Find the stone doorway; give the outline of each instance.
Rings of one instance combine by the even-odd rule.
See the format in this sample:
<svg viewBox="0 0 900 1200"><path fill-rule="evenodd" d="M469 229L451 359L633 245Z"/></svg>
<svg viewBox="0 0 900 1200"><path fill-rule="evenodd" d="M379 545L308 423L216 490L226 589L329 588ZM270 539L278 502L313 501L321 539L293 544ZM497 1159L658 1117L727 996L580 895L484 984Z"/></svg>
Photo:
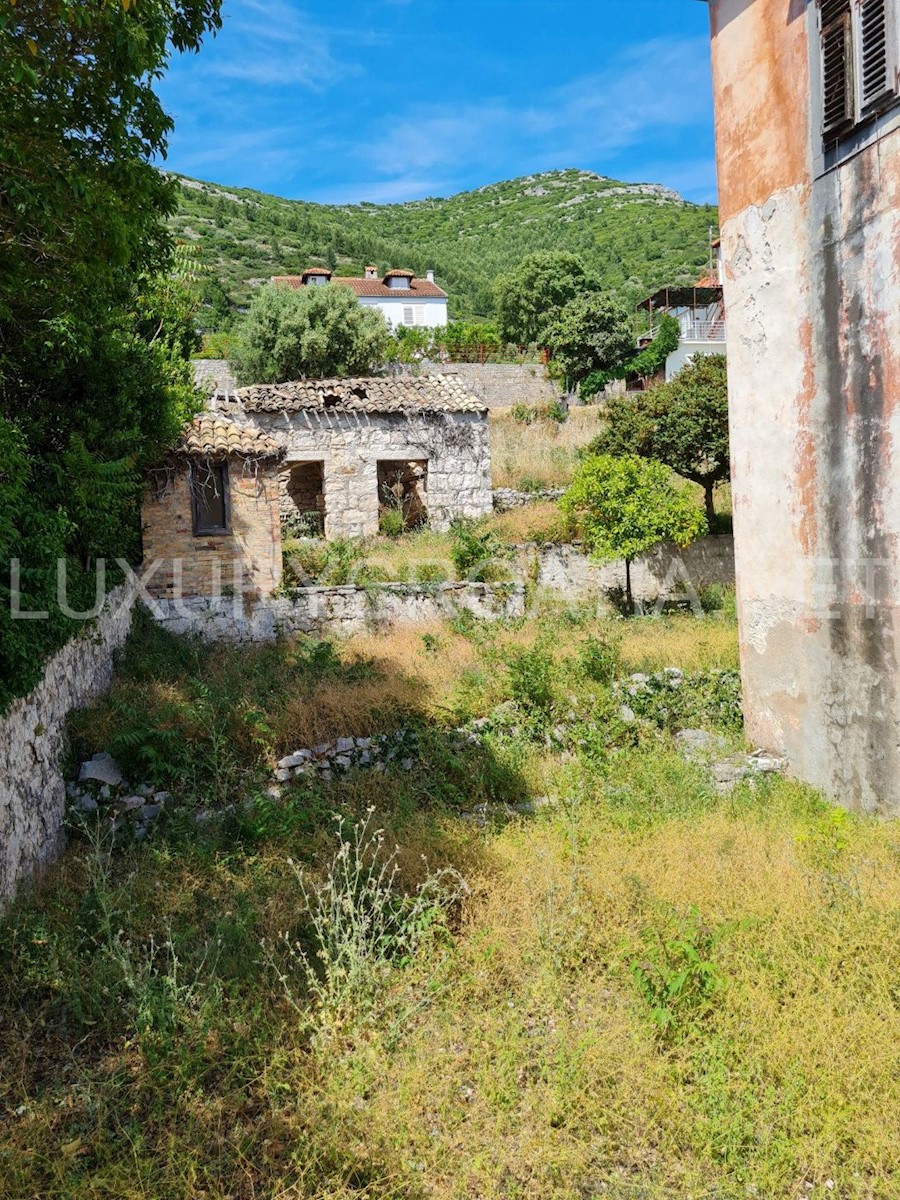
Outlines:
<svg viewBox="0 0 900 1200"><path fill-rule="evenodd" d="M427 460L380 460L377 464L379 515L395 510L402 514L404 529L412 529L422 525L427 521Z"/></svg>
<svg viewBox="0 0 900 1200"><path fill-rule="evenodd" d="M282 503L282 525L295 536L324 537L325 514L324 461L294 463L285 473L284 488Z"/></svg>

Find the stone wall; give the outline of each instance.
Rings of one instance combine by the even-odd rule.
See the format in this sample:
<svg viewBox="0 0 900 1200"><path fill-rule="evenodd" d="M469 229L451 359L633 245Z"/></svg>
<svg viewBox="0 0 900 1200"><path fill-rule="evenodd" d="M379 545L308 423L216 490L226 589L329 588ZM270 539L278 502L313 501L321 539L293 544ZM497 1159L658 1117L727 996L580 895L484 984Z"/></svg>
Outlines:
<svg viewBox="0 0 900 1200"><path fill-rule="evenodd" d="M158 622L175 633L197 633L209 639L242 642L260 642L294 634L325 636L366 632L400 625L423 624L454 617L465 610L482 619L500 619L525 615L524 586L453 583L425 587L389 584L368 588L354 586L294 588L289 597L263 601L249 608L232 598L197 598L178 601L154 600L151 611Z"/></svg>
<svg viewBox="0 0 900 1200"><path fill-rule="evenodd" d="M635 560L631 567L632 588L635 599L643 604L653 604L662 596L692 595L711 585L731 586L735 583L734 542L731 536L717 535L701 539L684 550L670 545L662 545L645 557ZM539 586L551 589L570 600L625 591L624 563L617 562L600 565L592 562L579 544L525 548L520 549L521 568L526 572L529 554L537 557L536 581Z"/></svg>
<svg viewBox="0 0 900 1200"><path fill-rule="evenodd" d="M228 499L230 511L230 534L194 535L190 475L186 464L165 472L154 472L145 494L142 512L144 561L148 571L146 587L150 595L161 597L207 595L225 589L270 595L280 583L282 568L279 502L281 483L277 468L267 464L253 465L235 457L228 462ZM150 573L150 566L158 561L158 567Z"/></svg>
<svg viewBox="0 0 900 1200"><path fill-rule="evenodd" d="M134 585L124 585L111 592L103 611L79 636L69 641L47 664L41 681L27 696L16 701L0 720L0 905L11 898L19 885L51 863L64 846L65 787L59 764L65 748L65 723L68 712L91 702L111 684L113 670L113 651L123 643L131 627Z"/></svg>
<svg viewBox="0 0 900 1200"><path fill-rule="evenodd" d="M303 461L323 463L325 530L327 538L369 536L377 533L379 517L378 461L427 462L424 490L429 525L445 531L454 517L478 518L492 512L492 492L488 422L483 414L463 412L370 414L362 411L325 410L253 413L254 424L288 442L282 470L282 490L286 492L292 469Z"/></svg>
<svg viewBox="0 0 900 1200"><path fill-rule="evenodd" d="M896 106L858 127L839 146L824 146L818 4L722 0L711 7L725 299L728 317L729 390L741 656L748 738L787 760L795 773L851 809L900 816L900 234L900 110Z"/></svg>
<svg viewBox="0 0 900 1200"><path fill-rule="evenodd" d="M550 403L560 398L559 388L547 377L545 366L538 364L507 364L427 363L421 365L421 372L430 375L451 375L459 378L460 382L489 408L506 407L521 403L531 405L541 405Z"/></svg>

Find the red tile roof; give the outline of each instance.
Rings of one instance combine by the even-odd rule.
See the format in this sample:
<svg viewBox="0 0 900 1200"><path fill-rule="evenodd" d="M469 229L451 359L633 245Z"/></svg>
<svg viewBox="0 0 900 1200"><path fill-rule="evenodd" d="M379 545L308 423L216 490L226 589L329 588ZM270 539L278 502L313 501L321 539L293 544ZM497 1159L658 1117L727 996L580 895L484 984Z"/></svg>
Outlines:
<svg viewBox="0 0 900 1200"><path fill-rule="evenodd" d="M428 298L447 299L447 293L430 281L413 277L411 288L388 287L382 280L353 277L336 277L331 278L331 283L347 286L353 289L358 296L381 298L405 299ZM304 286L302 276L272 276L272 282L277 285L297 289ZM396 272L392 274L403 276L406 272Z"/></svg>
<svg viewBox="0 0 900 1200"><path fill-rule="evenodd" d="M187 456L203 456L215 458L235 456L276 459L282 457L284 452L280 444L253 424L239 424L225 416L205 410L184 427L180 438L174 449L175 454Z"/></svg>

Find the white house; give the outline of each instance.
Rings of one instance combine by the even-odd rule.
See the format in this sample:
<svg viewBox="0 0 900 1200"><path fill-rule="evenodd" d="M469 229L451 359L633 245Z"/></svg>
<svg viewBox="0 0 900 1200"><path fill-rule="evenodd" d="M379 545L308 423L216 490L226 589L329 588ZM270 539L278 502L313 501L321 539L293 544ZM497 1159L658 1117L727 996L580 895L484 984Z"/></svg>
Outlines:
<svg viewBox="0 0 900 1200"><path fill-rule="evenodd" d="M722 282L721 249L718 240L712 244L717 253L717 260L712 272L698 281L695 285L664 288L643 302L639 307L648 311L652 330L655 317L662 312L676 317L681 327L680 346L667 358L665 376L668 382L686 365L702 354L726 354L726 326Z"/></svg>
<svg viewBox="0 0 900 1200"><path fill-rule="evenodd" d="M363 278L335 276L325 268L311 267L298 276L272 276L272 284L294 288L321 286L332 283L351 288L356 294L360 305L380 309L391 328L402 326L424 328L440 327L448 325L448 298L446 293L434 283L434 271L428 271L424 280L418 278L410 270L390 270L380 278L376 267L368 266Z"/></svg>

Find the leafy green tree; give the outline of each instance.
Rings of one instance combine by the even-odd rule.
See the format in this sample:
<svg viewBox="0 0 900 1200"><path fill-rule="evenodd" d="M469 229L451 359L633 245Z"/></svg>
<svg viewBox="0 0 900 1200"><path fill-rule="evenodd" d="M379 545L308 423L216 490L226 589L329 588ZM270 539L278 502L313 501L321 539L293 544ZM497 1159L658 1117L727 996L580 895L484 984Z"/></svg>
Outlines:
<svg viewBox="0 0 900 1200"><path fill-rule="evenodd" d="M382 365L396 353L396 346L381 312L361 306L352 290L338 283L324 286L293 289L277 286L265 286L257 294L244 321L237 332L237 343L233 361L238 378L243 384L281 382L292 379L364 375Z"/></svg>
<svg viewBox="0 0 900 1200"><path fill-rule="evenodd" d="M578 295L597 290L598 283L587 271L581 259L568 252L539 251L524 258L517 267L500 277L494 286L495 306L500 336L505 341L522 346L542 341L549 319Z"/></svg>
<svg viewBox="0 0 900 1200"><path fill-rule="evenodd" d="M726 357L721 354L699 356L668 383L658 385L639 395L612 398L607 405L605 430L590 444L592 453L635 454L663 462L680 475L704 488L706 516L711 524L715 519L714 493L716 486L730 477L730 462Z"/></svg>
<svg viewBox="0 0 900 1200"><path fill-rule="evenodd" d="M636 350L622 362L612 369L592 371L583 381L580 388L581 397L586 400L600 392L613 379L629 380L634 379L645 381L653 378L663 372L668 358L679 347L681 332L678 319L668 314L661 314L658 319L656 337L642 350Z"/></svg>
<svg viewBox="0 0 900 1200"><path fill-rule="evenodd" d="M139 507L143 473L195 406L187 353L196 339L193 286L176 260L166 220L176 207L178 186L155 167L172 126L153 89L172 51L198 50L203 34L219 26L219 0L20 0L0 7L0 247L0 506L9 514L0 524L0 709L37 680L43 656L53 651L76 627L56 605L56 564L64 559L68 570L68 602L73 609L90 609L94 602L93 564L97 558L138 560L140 549ZM12 591L21 594L21 607L49 613L47 620L12 620ZM12 561L22 564L18 588L13 588Z"/></svg>
<svg viewBox="0 0 900 1200"><path fill-rule="evenodd" d="M673 485L670 469L664 464L635 455L615 456L604 454L585 458L576 470L572 483L561 500L561 508L575 522L590 553L599 561L624 559L626 568L626 600L628 611L633 611L631 563L637 557L648 552L662 541L670 540L683 548L707 531L707 525L703 514L687 493Z"/></svg>
<svg viewBox="0 0 900 1200"><path fill-rule="evenodd" d="M584 294L570 301L550 320L544 337L554 361L572 384L577 385L593 371L610 371L631 354L634 348L634 337L630 319L625 309L614 299L596 294Z"/></svg>

